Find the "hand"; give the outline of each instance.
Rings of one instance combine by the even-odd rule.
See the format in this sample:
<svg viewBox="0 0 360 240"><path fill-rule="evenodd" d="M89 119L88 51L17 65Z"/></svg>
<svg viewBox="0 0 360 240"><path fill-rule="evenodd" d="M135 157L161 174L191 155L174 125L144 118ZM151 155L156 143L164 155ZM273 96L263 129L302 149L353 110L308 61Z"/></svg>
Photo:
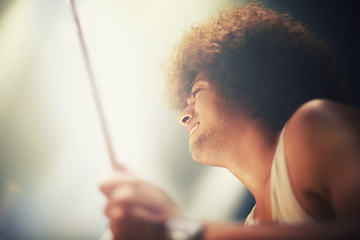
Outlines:
<svg viewBox="0 0 360 240"><path fill-rule="evenodd" d="M151 184L144 181L134 174L128 171L116 171L113 176L100 184L100 189L108 199L105 209L105 213L109 220L109 225L115 239L123 239L127 240L136 239L165 239L165 234L162 223L171 216L181 215L181 210L169 197L163 190Z"/></svg>

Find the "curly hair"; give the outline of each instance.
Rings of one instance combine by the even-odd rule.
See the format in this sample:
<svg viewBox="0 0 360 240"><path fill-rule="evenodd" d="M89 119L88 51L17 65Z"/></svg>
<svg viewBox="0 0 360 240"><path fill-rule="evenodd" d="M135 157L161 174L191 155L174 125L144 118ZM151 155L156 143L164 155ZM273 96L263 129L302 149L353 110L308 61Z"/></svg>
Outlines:
<svg viewBox="0 0 360 240"><path fill-rule="evenodd" d="M325 42L309 32L307 28L287 14L281 14L258 3L253 3L245 5L240 5L227 10L221 10L218 16L211 17L208 21L192 27L189 31L185 32L179 45L175 47L168 66L167 87L170 98L170 106L180 110L186 107L186 100L190 85L198 71L207 70L210 81L216 85L219 93L229 105L236 108L239 101L249 104L255 108L252 117L263 119L267 125L276 130L280 130L296 109L305 102L317 98L323 98L341 101L344 97L341 73L337 65L334 52Z"/></svg>

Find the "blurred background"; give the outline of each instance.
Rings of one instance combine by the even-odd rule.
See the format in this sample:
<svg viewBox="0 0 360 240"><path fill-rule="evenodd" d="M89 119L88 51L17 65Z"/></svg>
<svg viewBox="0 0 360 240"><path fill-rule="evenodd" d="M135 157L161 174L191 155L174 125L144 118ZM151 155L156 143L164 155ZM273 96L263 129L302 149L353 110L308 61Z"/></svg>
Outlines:
<svg viewBox="0 0 360 240"><path fill-rule="evenodd" d="M112 172L105 147L75 27L69 6L64 0L0 0L0 239L55 239L98 239L105 230L107 222L103 214L105 200L98 190L98 183ZM187 143L187 131L176 122L177 112L169 111L164 98L164 77L162 66L169 56L172 46L185 30L192 24L205 19L220 7L248 1L222 0L76 0L77 6L98 87L118 159L143 178L164 188L184 209L187 215L197 218L222 221L243 220L253 204L253 199L241 183L226 170L199 165L191 160ZM318 0L271 0L263 2L277 9L290 13L332 44L338 54L340 64L349 83L349 104L360 107L359 90L359 8L356 0L340 1Z"/></svg>

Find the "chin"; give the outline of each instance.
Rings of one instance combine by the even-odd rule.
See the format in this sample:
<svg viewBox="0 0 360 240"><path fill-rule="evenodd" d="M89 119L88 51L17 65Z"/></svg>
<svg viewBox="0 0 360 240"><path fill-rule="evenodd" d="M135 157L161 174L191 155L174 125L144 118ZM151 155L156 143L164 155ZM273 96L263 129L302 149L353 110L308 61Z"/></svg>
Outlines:
<svg viewBox="0 0 360 240"><path fill-rule="evenodd" d="M193 160L198 163L203 164L204 164L201 157L201 153L200 155L196 149L191 149L191 152L190 153Z"/></svg>
<svg viewBox="0 0 360 240"><path fill-rule="evenodd" d="M194 161L201 164L211 166L221 167L217 162L215 156L212 154L205 154L207 153L198 149L195 149L191 151L191 156Z"/></svg>

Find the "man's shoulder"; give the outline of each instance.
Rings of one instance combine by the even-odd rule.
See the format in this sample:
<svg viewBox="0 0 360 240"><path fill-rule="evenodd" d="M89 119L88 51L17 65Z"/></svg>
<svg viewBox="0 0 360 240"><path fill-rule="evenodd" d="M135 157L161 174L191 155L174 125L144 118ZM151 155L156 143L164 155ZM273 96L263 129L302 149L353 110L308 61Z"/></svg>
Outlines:
<svg viewBox="0 0 360 240"><path fill-rule="evenodd" d="M284 135L284 140L285 152L290 171L296 179L308 179L309 186L315 182L320 182L324 176L326 169L330 171L333 166L335 168L346 162L344 157L351 151L355 151L359 149L360 129L360 111L352 107L332 101L319 99L308 102L301 106L293 115L287 123Z"/></svg>
<svg viewBox="0 0 360 240"><path fill-rule="evenodd" d="M326 156L323 154L331 153L331 150L335 150L343 147L347 144L355 144L359 142L360 134L360 111L353 107L332 101L319 99L316 99L303 104L293 115L289 120L286 126L285 135L285 140L289 152L296 152L303 158L310 159L314 156Z"/></svg>
<svg viewBox="0 0 360 240"><path fill-rule="evenodd" d="M350 179L355 183L359 185L360 179L357 177L360 172L360 111L352 107L339 103L327 100L313 100L302 105L289 120L284 133L284 141L285 151L291 179L294 190L300 196L300 201L316 213L319 205L312 205L313 196L319 196L320 199L335 198L340 202L334 205L343 206L339 203L344 200L341 196L347 196L341 188L341 186L351 186L352 191L354 187L353 183L346 181Z"/></svg>
<svg viewBox="0 0 360 240"><path fill-rule="evenodd" d="M287 126L288 135L295 135L296 138L302 137L306 140L311 140L317 134L338 134L340 130L343 134L345 131L359 129L360 125L360 111L357 109L347 105L329 100L320 99L316 99L308 102L299 107L289 120Z"/></svg>

